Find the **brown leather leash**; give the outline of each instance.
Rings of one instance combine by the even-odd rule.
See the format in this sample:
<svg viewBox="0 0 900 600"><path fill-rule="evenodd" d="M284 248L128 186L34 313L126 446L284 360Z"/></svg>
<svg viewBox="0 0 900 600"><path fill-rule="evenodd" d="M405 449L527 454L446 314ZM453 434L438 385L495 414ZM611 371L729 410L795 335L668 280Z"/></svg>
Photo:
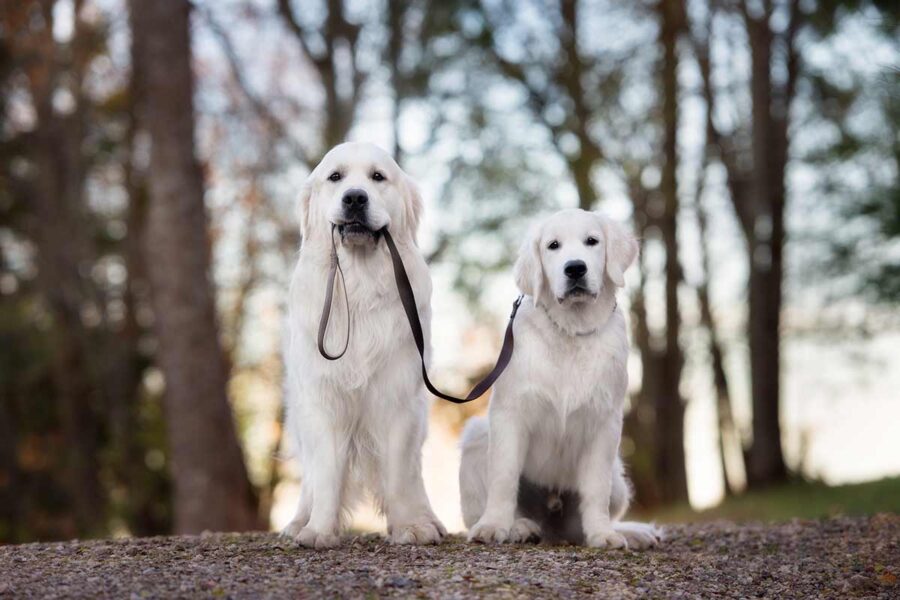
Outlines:
<svg viewBox="0 0 900 600"><path fill-rule="evenodd" d="M391 256L396 286L421 360L423 379L426 387L433 395L457 404L467 403L480 397L493 385L508 365L512 357L514 346L513 322L523 298L522 294L514 301L506 329L503 343L495 366L468 394L465 398L458 398L440 391L433 385L428 376L424 355L425 349L424 335L417 309L417 305L412 287L398 250L387 228L378 231L384 238ZM334 225L332 231L332 249L331 264L328 275L325 301L318 334L318 348L323 357L329 360L336 360L344 355L349 345L349 303L343 273L340 267L334 236ZM347 309L347 336L343 350L338 355L331 355L325 350L324 341L333 300L334 280L340 272Z"/></svg>

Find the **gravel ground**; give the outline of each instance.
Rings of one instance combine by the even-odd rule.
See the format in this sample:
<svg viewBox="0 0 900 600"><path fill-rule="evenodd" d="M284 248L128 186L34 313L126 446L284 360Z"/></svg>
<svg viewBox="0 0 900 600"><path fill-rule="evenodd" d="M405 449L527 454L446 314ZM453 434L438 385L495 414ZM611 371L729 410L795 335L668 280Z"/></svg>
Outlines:
<svg viewBox="0 0 900 600"><path fill-rule="evenodd" d="M213 534L198 536L0 546L0 598L107 597L126 598L163 597L344 597L413 596L443 598L484 596L564 598L591 595L620 598L649 597L733 597L900 598L900 514L883 514L868 518L842 518L820 521L798 521L777 525L717 523L667 527L667 539L660 548L644 552L602 551L576 547L470 545L455 537L436 547L394 547L373 536L350 538L337 550L309 551L273 534Z"/></svg>

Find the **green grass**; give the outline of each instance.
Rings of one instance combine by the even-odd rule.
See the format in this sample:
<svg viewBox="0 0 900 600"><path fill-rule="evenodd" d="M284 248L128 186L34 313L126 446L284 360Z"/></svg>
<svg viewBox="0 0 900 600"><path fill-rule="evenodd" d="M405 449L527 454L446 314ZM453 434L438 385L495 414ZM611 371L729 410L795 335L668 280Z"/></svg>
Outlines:
<svg viewBox="0 0 900 600"><path fill-rule="evenodd" d="M639 516L653 519L660 523L691 522L724 519L735 521L785 521L795 518L813 519L841 515L869 515L881 512L900 513L900 476L871 482L831 487L819 482L795 482L765 490L750 492L724 500L721 504L710 509L698 512L685 505L666 507Z"/></svg>

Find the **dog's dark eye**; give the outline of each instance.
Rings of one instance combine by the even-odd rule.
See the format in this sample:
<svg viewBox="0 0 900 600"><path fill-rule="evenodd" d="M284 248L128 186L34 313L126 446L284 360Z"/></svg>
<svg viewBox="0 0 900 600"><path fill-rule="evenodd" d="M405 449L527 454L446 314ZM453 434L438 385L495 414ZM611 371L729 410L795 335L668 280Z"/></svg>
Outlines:
<svg viewBox="0 0 900 600"><path fill-rule="evenodd" d="M594 246L598 244L598 240L594 237L589 237L585 240L585 244L588 246Z"/></svg>
<svg viewBox="0 0 900 600"><path fill-rule="evenodd" d="M557 250L560 246L560 245L558 241L554 240L549 243L547 247L550 250Z"/></svg>
<svg viewBox="0 0 900 600"><path fill-rule="evenodd" d="M336 171L329 175L328 180L335 182L340 181L342 177L340 173Z"/></svg>
<svg viewBox="0 0 900 600"><path fill-rule="evenodd" d="M384 175L380 172L378 171L373 172L373 173L371 177L374 181L379 182L383 181L386 179Z"/></svg>

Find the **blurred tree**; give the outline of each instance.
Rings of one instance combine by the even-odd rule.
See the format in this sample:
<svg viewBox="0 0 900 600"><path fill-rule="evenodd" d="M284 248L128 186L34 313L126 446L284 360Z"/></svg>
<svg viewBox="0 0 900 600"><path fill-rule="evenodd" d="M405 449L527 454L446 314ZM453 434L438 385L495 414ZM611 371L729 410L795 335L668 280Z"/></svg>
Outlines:
<svg viewBox="0 0 900 600"><path fill-rule="evenodd" d="M758 485L780 481L787 475L783 457L779 416L780 382L780 317L782 297L785 197L789 111L795 90L799 57L796 45L796 36L802 17L797 1L781 7L788 12L788 26L781 32L772 32L770 22L774 8L770 2L751 7L741 1L739 8L747 32L751 58L750 90L752 113L746 126L750 133L749 149L738 159L739 141L736 135L723 133L715 121L716 107L709 64L709 32L698 52L707 107L708 132L727 173L731 201L746 241L750 272L748 284L749 306L747 329L750 350L751 390L753 414L753 441L747 454L748 484ZM775 53L786 75L783 81L772 81L773 46L781 44L783 52Z"/></svg>
<svg viewBox="0 0 900 600"><path fill-rule="evenodd" d="M680 343L681 318L678 293L683 280L681 265L679 261L678 228L679 198L677 170L679 164L678 133L679 124L678 41L684 30L685 17L683 0L661 0L658 5L660 22L659 42L662 47L661 76L663 129L660 190L663 198L663 211L658 221L665 250L665 297L666 305L665 349L658 363L660 368L657 392L654 400L656 476L662 489L662 499L670 501L687 501L687 481L684 448L684 402L679 390L684 361Z"/></svg>
<svg viewBox="0 0 900 600"><path fill-rule="evenodd" d="M303 56L314 65L325 95L324 123L317 156L321 156L331 148L345 140L360 103L361 92L369 74L359 65L359 55L357 47L361 27L347 19L345 2L341 0L327 0L325 21L315 34L306 30L297 18L290 0L278 0L278 10L284 22L302 50ZM321 35L323 46L313 45L309 40L313 35ZM343 49L348 60L341 61L339 54ZM310 163L315 164L319 161L314 158Z"/></svg>
<svg viewBox="0 0 900 600"><path fill-rule="evenodd" d="M709 139L725 169L730 199L746 243L748 262L748 298L747 337L749 346L752 408L752 440L746 452L747 478L749 486L764 486L787 478L782 448L780 417L780 378L781 312L783 296L788 167L791 159L791 126L798 83L813 74L804 66L802 36L823 38L833 34L849 11L871 5L865 2L802 4L799 0L751 2L741 0L725 4L726 13L722 14L717 4L711 3L701 11L726 20L736 16L747 36L750 70L747 86L750 110L727 128L720 123L724 92L717 91L714 82L716 66L710 59L710 49L714 44L714 25L701 25L694 41L701 71L703 95L707 105L707 127Z"/></svg>
<svg viewBox="0 0 900 600"><path fill-rule="evenodd" d="M130 203L123 202L119 177L127 148L127 84L110 60L108 24L102 11L85 10L85 2L61 3L47 1L0 4L0 131L0 335L4 340L0 354L0 413L5 434L0 453L0 486L10 501L0 500L0 541L105 535L114 527L138 533L161 533L168 528L167 481L164 471L145 466L145 455L154 453L166 460L152 407L155 398L141 385L148 362L146 326L137 314L146 307L130 242L122 235ZM70 34L56 34L58 18L70 24ZM105 74L107 85L96 85Z"/></svg>
<svg viewBox="0 0 900 600"><path fill-rule="evenodd" d="M825 272L832 276L852 276L855 280L849 291L878 303L895 304L900 296L900 263L896 249L900 243L900 138L895 134L900 121L900 66L883 73L884 79L874 84L883 118L883 127L876 128L872 136L858 137L847 131L846 121L842 125L842 141L811 159L824 165L846 161L848 149L853 157L865 160L865 154L875 154L875 164L867 168L873 171L868 178L871 184L862 189L849 189L838 173L843 169L823 177L824 194L837 196L839 201L837 213L848 225L844 233L827 235L829 250L825 263Z"/></svg>
<svg viewBox="0 0 900 600"><path fill-rule="evenodd" d="M615 61L605 61L585 48L579 32L579 2L575 0L561 0L547 7L551 27L549 34L553 36L550 52L527 51L527 40L522 40L524 55L519 59L507 57L496 39L506 33L503 28L516 26L516 15L512 13L513 5L482 6L485 29L482 38L485 47L503 75L521 85L527 95L527 105L536 119L549 130L556 149L564 159L577 191L580 208L591 210L601 197L594 181L594 171L605 154L596 132L596 111L616 98L620 78ZM562 108L564 117L556 114Z"/></svg>
<svg viewBox="0 0 900 600"><path fill-rule="evenodd" d="M803 285L812 286L825 275L832 288L825 301L831 302L853 297L880 304L892 304L900 295L900 263L896 255L900 242L900 139L896 134L900 119L900 64L874 64L868 72L856 73L829 68L840 57L827 56L831 60L821 61L805 69L811 105L807 119L836 133L829 138L807 146L799 152L799 160L820 175L815 182L813 193L830 208L832 218L843 223L844 227L808 228L803 232L807 239L816 240L814 258L806 263L808 277L802 277ZM884 4L878 12L870 10L867 21L878 33L869 40L900 53L900 6ZM817 28L838 29L826 19L813 21Z"/></svg>
<svg viewBox="0 0 900 600"><path fill-rule="evenodd" d="M98 421L95 412L97 408L91 400L92 384L103 385L100 381L91 382L93 365L88 364L92 343L91 335L82 325L82 311L87 307L97 307L98 293L92 281L82 275L79 269L95 260L90 228L85 216L83 198L87 166L80 150L85 134L85 104L79 87L71 88L72 110L61 116L53 105L64 68L78 80L83 79L90 55L95 51L80 19L76 21L70 53L62 68L52 30L53 2L41 4L41 17L46 24L31 41L33 68L28 70L29 90L33 99L37 124L29 145L34 152L36 170L42 175L34 181L33 218L41 224L35 231L38 265L38 280L42 293L59 324L54 345L53 374L66 441L71 450L68 468L69 485L79 528L94 533L101 525L105 501L100 489L97 449Z"/></svg>
<svg viewBox="0 0 900 600"><path fill-rule="evenodd" d="M210 254L202 176L194 151L193 73L191 69L190 28L190 4L186 1L156 2L149 0L131 0L132 58L139 84L138 122L151 143L148 171L149 198L146 218L145 247L148 277L151 284L160 348L158 359L165 377L166 424L171 456L174 491L175 532L196 534L204 530L246 530L260 527L253 491L248 479L227 396L228 371L219 341L213 289L209 276Z"/></svg>

